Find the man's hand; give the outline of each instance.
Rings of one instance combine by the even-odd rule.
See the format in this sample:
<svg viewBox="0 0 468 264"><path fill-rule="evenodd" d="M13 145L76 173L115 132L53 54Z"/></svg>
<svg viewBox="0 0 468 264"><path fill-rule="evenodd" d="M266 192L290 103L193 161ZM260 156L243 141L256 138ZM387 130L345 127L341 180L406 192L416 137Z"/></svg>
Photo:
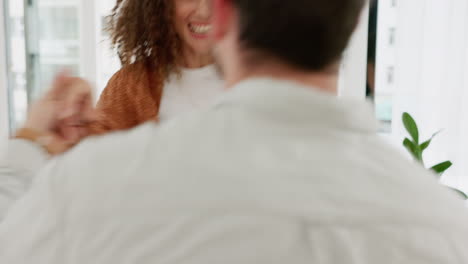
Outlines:
<svg viewBox="0 0 468 264"><path fill-rule="evenodd" d="M28 117L23 129L28 129L36 132L47 138L47 145L53 145L54 150L52 154L57 154L67 150L88 135L88 125L94 118L94 110L92 104L92 89L90 84L82 79L68 76L65 72L56 77L51 88L46 95L31 106Z"/></svg>

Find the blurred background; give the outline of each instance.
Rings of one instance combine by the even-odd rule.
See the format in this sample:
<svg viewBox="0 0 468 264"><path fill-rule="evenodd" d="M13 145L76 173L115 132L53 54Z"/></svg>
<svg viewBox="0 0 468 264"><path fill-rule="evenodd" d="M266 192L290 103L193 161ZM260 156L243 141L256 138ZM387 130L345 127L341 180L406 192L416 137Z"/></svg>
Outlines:
<svg viewBox="0 0 468 264"><path fill-rule="evenodd" d="M406 135L401 119L402 112L409 112L414 116L420 128L422 139L429 138L433 133L442 130L425 155L426 163L433 164L445 160L451 160L454 164L442 180L448 184L468 192L468 0L380 0L371 2L363 14L358 28L348 49L344 55L340 77L340 96L363 100L368 99L373 103L376 116L380 123L380 134L385 140L405 154L402 142ZM0 0L0 136L2 141L24 121L29 104L47 89L52 78L61 68L67 68L77 75L86 78L94 85L97 99L110 77L121 67L118 60L111 48L105 31L106 19L116 0Z"/></svg>
<svg viewBox="0 0 468 264"><path fill-rule="evenodd" d="M112 74L119 69L120 65L118 60L111 50L106 33L104 29L106 17L114 6L115 0L18 0L2 0L4 4L4 13L5 32L4 36L6 46L7 80L9 100L9 125L12 130L25 119L28 104L36 98L47 89L54 75L60 70L66 68L76 75L86 77L95 85L97 95L99 94Z"/></svg>

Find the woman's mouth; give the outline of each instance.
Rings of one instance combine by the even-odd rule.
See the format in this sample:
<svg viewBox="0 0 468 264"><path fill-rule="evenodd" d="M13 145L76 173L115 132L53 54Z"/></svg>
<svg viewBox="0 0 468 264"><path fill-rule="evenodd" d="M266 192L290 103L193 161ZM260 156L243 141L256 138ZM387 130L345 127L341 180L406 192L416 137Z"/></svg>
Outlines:
<svg viewBox="0 0 468 264"><path fill-rule="evenodd" d="M188 26L190 31L194 34L197 35L207 35L210 31L212 27L210 24L198 24L190 23Z"/></svg>

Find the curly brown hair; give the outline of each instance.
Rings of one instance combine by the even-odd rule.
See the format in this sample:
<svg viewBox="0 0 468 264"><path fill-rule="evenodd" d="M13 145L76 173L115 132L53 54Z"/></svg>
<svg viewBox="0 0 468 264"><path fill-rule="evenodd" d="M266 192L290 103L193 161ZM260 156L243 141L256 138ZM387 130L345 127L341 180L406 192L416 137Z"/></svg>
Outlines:
<svg viewBox="0 0 468 264"><path fill-rule="evenodd" d="M118 0L109 17L106 29L110 34L112 46L117 52L123 66L142 62L160 74L165 78L172 72L178 72L178 63L181 59L181 41L174 29L173 22L173 13L174 7L173 0Z"/></svg>

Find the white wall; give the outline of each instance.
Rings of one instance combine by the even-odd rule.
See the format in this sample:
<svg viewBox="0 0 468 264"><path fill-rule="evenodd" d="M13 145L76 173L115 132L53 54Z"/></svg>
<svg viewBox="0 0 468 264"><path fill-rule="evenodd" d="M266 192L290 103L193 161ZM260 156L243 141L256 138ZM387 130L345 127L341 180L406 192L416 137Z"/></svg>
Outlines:
<svg viewBox="0 0 468 264"><path fill-rule="evenodd" d="M435 131L443 130L436 138L426 152L425 157L428 167L448 159L454 162L454 166L445 174L444 181L468 192L468 59L468 0L410 0L398 2L398 26L396 38L396 88L395 92L393 132L396 142L401 142L406 135L401 121L401 113L406 110L414 116L419 125L423 139L428 139Z"/></svg>
<svg viewBox="0 0 468 264"><path fill-rule="evenodd" d="M6 62L7 64L6 57L5 32L4 14L4 10L3 1L0 1L0 148L2 147L8 136L8 102L7 85Z"/></svg>
<svg viewBox="0 0 468 264"><path fill-rule="evenodd" d="M339 96L360 99L364 100L366 92L367 61L368 30L369 20L369 8L367 5L361 17L360 22L344 55L340 73L339 86Z"/></svg>

